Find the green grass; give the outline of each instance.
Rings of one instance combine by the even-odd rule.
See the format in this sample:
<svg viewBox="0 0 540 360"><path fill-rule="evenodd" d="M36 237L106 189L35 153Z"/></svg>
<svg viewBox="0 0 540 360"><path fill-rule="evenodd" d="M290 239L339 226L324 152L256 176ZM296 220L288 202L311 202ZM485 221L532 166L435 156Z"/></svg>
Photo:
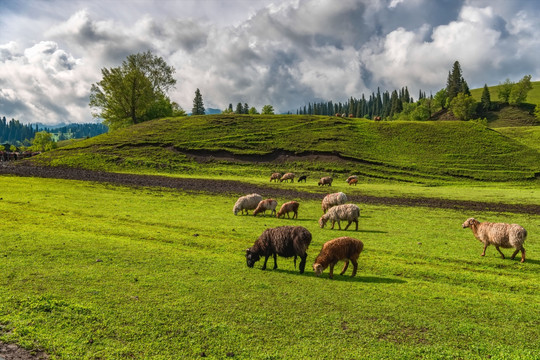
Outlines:
<svg viewBox="0 0 540 360"><path fill-rule="evenodd" d="M531 82L532 88L527 95L527 98L525 102L536 105L540 103L540 80L535 82ZM498 101L498 92L499 84L494 86L488 86L488 91L489 89L491 101ZM483 90L483 87L479 88L470 90L472 95L475 100L480 101ZM516 80L511 80L516 82L520 80L518 79Z"/></svg>
<svg viewBox="0 0 540 360"><path fill-rule="evenodd" d="M214 115L155 120L72 144L36 157L33 161L49 165L72 166L112 171L185 173L190 174L227 173L234 170L237 175L251 175L268 174L277 164L236 162L233 166L218 159L206 165L198 164L182 153L193 151L226 152L232 154L258 156L282 150L293 154L338 154L346 160L330 161L313 159L288 161L283 167L300 172L315 174L333 173L340 174L356 173L366 178L409 182L434 183L477 180L504 181L533 181L540 170L539 151L473 122L376 122L360 119L339 119L331 117L283 115L270 116Z"/></svg>
<svg viewBox="0 0 540 360"><path fill-rule="evenodd" d="M3 218L0 245L0 340L34 348L43 348L55 359L98 359L139 358L166 359L199 358L203 352L210 358L265 359L298 359L315 358L342 359L405 358L448 359L534 359L538 357L540 309L540 246L537 235L540 231L540 217L531 215L480 213L404 207L369 206L361 204L360 232L318 229L316 221L320 214L320 203L302 200L298 220L232 215L233 197L145 188L131 188L84 182L1 176L0 184L4 190L0 202ZM261 271L259 262L253 270L246 267L244 252L265 228L293 223L307 227L313 235L304 276L295 271L292 259L278 258L279 270ZM470 215L482 220L518 222L530 231L526 245L528 260L524 263L500 258L492 246L485 257L480 257L481 245L461 223ZM314 277L310 266L325 240L348 234L362 240L366 247L359 260L360 268L356 278L336 275L334 280ZM453 196L449 186L447 196Z"/></svg>

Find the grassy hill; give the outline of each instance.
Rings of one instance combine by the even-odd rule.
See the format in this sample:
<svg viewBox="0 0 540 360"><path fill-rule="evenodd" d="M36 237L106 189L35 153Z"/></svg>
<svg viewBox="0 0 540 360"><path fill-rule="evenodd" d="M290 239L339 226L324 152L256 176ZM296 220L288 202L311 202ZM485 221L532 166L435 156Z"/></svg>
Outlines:
<svg viewBox="0 0 540 360"><path fill-rule="evenodd" d="M464 179L501 181L534 179L540 171L539 149L473 122L376 122L363 119L344 119L322 116L282 115L263 116L233 115L212 115L161 119L140 124L108 134L81 141L42 155L33 160L46 165L72 166L112 171L189 173L208 172L265 175L276 169L314 174L341 174L356 173L369 178L422 182L454 181Z"/></svg>
<svg viewBox="0 0 540 360"><path fill-rule="evenodd" d="M531 82L532 86L532 90L529 91L526 101L527 103L536 105L536 104L540 103L540 80L535 82ZM499 84L494 86L488 86L490 94L491 101L498 101L498 92ZM475 100L480 101L483 90L483 87L479 88L470 90L472 95Z"/></svg>

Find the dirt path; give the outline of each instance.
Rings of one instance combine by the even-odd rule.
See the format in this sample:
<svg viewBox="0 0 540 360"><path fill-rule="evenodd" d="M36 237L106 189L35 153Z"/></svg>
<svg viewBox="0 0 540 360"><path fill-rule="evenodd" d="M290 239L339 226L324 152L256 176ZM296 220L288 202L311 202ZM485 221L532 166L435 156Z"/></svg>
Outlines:
<svg viewBox="0 0 540 360"><path fill-rule="evenodd" d="M187 191L198 191L225 194L230 194L236 196L255 192L267 197L275 197L283 199L299 199L322 200L324 193L312 193L291 189L291 184L283 184L283 188L265 187L238 181L211 179L200 179L176 178L161 176L112 173L71 168L30 166L22 164L5 164L0 167L0 174L11 174L19 176L65 179L104 182L121 185L149 187L160 187L176 189ZM353 202L361 204L395 205L460 210L471 212L482 212L486 211L518 213L540 215L540 205L507 204L434 198L408 197L382 197L363 195L353 195L348 198Z"/></svg>

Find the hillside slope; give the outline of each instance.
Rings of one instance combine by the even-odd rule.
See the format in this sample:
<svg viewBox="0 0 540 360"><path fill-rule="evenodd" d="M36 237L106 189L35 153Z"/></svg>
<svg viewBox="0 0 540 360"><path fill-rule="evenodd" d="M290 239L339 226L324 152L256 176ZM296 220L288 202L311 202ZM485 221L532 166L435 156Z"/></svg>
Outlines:
<svg viewBox="0 0 540 360"><path fill-rule="evenodd" d="M361 119L344 119L332 117L291 115L254 116L244 115L212 115L162 119L144 123L76 143L42 155L33 160L42 164L68 166L114 171L197 172L226 167L232 163L241 167L240 172L267 172L279 163L281 168L288 168L296 171L356 173L371 177L410 181L443 181L464 178L500 181L533 179L540 170L540 153L535 149L476 123L471 122L377 122Z"/></svg>

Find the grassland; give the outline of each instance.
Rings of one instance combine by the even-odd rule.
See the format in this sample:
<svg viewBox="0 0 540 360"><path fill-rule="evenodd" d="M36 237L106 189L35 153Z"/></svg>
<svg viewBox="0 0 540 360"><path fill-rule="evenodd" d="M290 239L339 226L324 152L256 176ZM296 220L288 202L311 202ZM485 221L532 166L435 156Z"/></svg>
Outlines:
<svg viewBox="0 0 540 360"><path fill-rule="evenodd" d="M540 80L535 82L531 82L532 88L529 92L527 98L525 102L535 105L540 103ZM498 91L499 85L492 86L487 86L490 93L490 97L492 101L498 101ZM471 94L475 100L480 101L483 90L483 87L481 88L471 90ZM514 81L519 81L518 79Z"/></svg>
<svg viewBox="0 0 540 360"><path fill-rule="evenodd" d="M540 309L540 269L539 216L504 213L479 213L393 206L361 206L360 232L318 229L316 221L320 214L320 202L302 201L298 220L232 215L235 196L180 192L154 188L133 188L86 182L1 176L2 197L3 233L0 243L0 340L45 349L55 359L97 359L142 358L163 359L193 358L284 359L326 358L331 359L416 358L439 359L534 359L538 357ZM365 244L357 277L316 278L311 270L300 276L290 260L278 258L279 270L247 269L243 252L265 228L286 224L303 225L314 234L307 261L310 265L325 241L346 234L360 238ZM486 257L480 257L481 245L468 229L461 229L461 223L471 215L483 220L517 222L528 228L530 236L526 243L527 263L500 258L494 248L489 248ZM447 196L453 197L449 186Z"/></svg>
<svg viewBox="0 0 540 360"><path fill-rule="evenodd" d="M279 167L316 176L329 173L344 176L349 173L356 173L367 179L372 179L433 184L477 180L504 181L534 181L540 171L538 149L473 122L376 122L360 119L340 119L332 117L281 115L271 116L215 115L156 120L79 142L42 155L34 160L43 164L58 166L71 166L102 170L155 173L168 172L175 174L206 175L210 172L220 175L233 173L238 176L265 176L276 168L276 162L265 162L265 157L283 155ZM206 154L206 162L202 164L195 161L191 155ZM235 159L220 159L219 154L227 154ZM332 159L324 159L324 155L334 155ZM312 155L304 159L297 155Z"/></svg>

